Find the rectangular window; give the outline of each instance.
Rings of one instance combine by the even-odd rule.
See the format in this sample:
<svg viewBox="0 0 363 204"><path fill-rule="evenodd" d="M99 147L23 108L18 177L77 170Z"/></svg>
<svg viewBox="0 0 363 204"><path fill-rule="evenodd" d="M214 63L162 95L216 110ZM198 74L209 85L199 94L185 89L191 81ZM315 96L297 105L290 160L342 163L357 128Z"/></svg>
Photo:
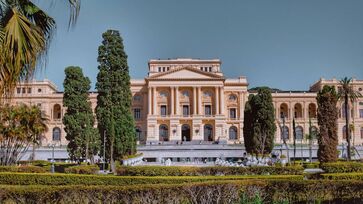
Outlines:
<svg viewBox="0 0 363 204"><path fill-rule="evenodd" d="M167 111L166 110L166 105L161 105L160 108L160 115L162 116L166 116Z"/></svg>
<svg viewBox="0 0 363 204"><path fill-rule="evenodd" d="M205 105L205 116L211 116L212 114L211 109L211 105Z"/></svg>
<svg viewBox="0 0 363 204"><path fill-rule="evenodd" d="M183 116L189 116L189 106L187 105L183 105Z"/></svg>
<svg viewBox="0 0 363 204"><path fill-rule="evenodd" d="M158 72L161 72L161 67L158 67Z"/></svg>
<svg viewBox="0 0 363 204"><path fill-rule="evenodd" d="M207 68L209 69L209 72L212 72L212 67Z"/></svg>
<svg viewBox="0 0 363 204"><path fill-rule="evenodd" d="M17 94L20 94L21 92L21 88L17 88Z"/></svg>
<svg viewBox="0 0 363 204"><path fill-rule="evenodd" d="M360 118L363 118L363 109L360 109L359 112Z"/></svg>
<svg viewBox="0 0 363 204"><path fill-rule="evenodd" d="M229 115L231 119L236 119L236 109L235 108L231 108L229 112L231 113Z"/></svg>
<svg viewBox="0 0 363 204"><path fill-rule="evenodd" d="M22 88L22 93L26 94L24 93L26 93L26 89L24 88Z"/></svg>
<svg viewBox="0 0 363 204"><path fill-rule="evenodd" d="M361 139L363 139L363 127L361 127L360 131Z"/></svg>
<svg viewBox="0 0 363 204"><path fill-rule="evenodd" d="M141 110L139 108L135 108L134 111L134 119L137 120L141 119Z"/></svg>
<svg viewBox="0 0 363 204"><path fill-rule="evenodd" d="M29 88L28 89L28 93L31 93L31 90L33 89Z"/></svg>

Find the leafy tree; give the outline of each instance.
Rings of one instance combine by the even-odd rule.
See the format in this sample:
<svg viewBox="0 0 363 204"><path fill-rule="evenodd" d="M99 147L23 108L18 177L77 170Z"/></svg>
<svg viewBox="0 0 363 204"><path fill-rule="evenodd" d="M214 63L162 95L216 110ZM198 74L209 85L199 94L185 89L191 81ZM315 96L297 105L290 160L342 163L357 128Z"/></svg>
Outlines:
<svg viewBox="0 0 363 204"><path fill-rule="evenodd" d="M65 126L66 138L69 142L67 148L70 158L74 160L80 160L82 157L93 162L93 155L98 153L100 142L99 135L94 126L95 119L94 118L89 97L90 82L89 78L84 76L81 67L71 67L65 68L65 74L66 76L63 84L64 86L63 105L67 108L63 120Z"/></svg>
<svg viewBox="0 0 363 204"><path fill-rule="evenodd" d="M19 161L23 153L27 151L30 145L33 145L39 143L41 138L40 135L44 133L47 129L45 123L46 123L46 119L40 110L37 106L32 106L30 107L25 105L17 106L12 106L6 105L0 108L0 165L10 165L14 164Z"/></svg>
<svg viewBox="0 0 363 204"><path fill-rule="evenodd" d="M318 151L318 158L320 162L333 162L337 160L337 149L338 141L337 130L337 126L338 112L336 106L337 106L338 96L334 87L325 85L322 90L318 92L317 97L318 111L317 109L318 115L317 114L319 128L318 141L319 148Z"/></svg>
<svg viewBox="0 0 363 204"><path fill-rule="evenodd" d="M0 0L0 68L0 95L10 96L10 95L18 80L22 79L26 79L31 76L34 72L36 65L43 56L45 56L53 33L56 27L56 24L53 18L51 17L30 0ZM78 15L80 7L80 0L69 0L67 1L70 6L71 15L70 16L70 25L73 25Z"/></svg>
<svg viewBox="0 0 363 204"><path fill-rule="evenodd" d="M134 122L131 112L131 95L129 69L127 63L127 56L124 50L122 39L118 31L114 30L109 30L102 34L103 39L102 44L99 48L99 54L98 58L99 66L99 74L98 72L96 87L98 91L97 104L96 113L97 111L98 128L103 140L106 138L106 147L101 147L111 151L106 153L106 158L110 160L112 169L114 172L114 159L120 159L126 155L130 155L136 153L136 144Z"/></svg>
<svg viewBox="0 0 363 204"><path fill-rule="evenodd" d="M274 109L270 89L266 87L260 87L256 95L250 95L248 100L246 104L244 115L244 128L243 128L246 151L251 154L262 154L271 153L274 146L274 137L276 129L274 113Z"/></svg>
<svg viewBox="0 0 363 204"><path fill-rule="evenodd" d="M346 78L341 79L340 82L341 87L339 89L338 94L338 98L344 102L345 119L346 125L346 130L345 128L346 134L347 148L348 156L348 160L351 160L351 140L349 120L350 119L349 115L349 102L351 102L352 106L355 101L360 97L362 97L362 95L357 91L353 89L352 82L352 78L344 77Z"/></svg>

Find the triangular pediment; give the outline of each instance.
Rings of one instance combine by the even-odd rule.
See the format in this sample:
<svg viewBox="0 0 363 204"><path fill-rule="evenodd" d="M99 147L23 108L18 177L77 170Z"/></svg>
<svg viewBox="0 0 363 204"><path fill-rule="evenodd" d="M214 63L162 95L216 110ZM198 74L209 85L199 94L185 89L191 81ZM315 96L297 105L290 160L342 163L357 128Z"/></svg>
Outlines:
<svg viewBox="0 0 363 204"><path fill-rule="evenodd" d="M202 71L198 69L189 67L182 67L184 68L179 68L153 75L154 76L149 77L149 79L181 79L179 80L186 79L188 80L193 79L199 80L208 79L223 79L224 77L213 73L207 72Z"/></svg>

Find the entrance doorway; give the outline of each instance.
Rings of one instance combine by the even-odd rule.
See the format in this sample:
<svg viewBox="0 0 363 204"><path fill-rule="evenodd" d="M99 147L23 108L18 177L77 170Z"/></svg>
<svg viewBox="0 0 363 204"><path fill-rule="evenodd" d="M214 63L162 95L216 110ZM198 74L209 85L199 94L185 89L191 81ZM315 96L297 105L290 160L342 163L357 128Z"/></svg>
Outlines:
<svg viewBox="0 0 363 204"><path fill-rule="evenodd" d="M191 141L190 126L188 124L184 124L183 126L182 124L182 141Z"/></svg>

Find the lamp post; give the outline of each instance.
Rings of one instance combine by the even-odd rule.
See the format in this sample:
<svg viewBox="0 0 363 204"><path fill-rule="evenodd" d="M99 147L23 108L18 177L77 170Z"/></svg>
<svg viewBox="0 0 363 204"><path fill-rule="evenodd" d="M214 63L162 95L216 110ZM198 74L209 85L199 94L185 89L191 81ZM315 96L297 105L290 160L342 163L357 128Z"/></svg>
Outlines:
<svg viewBox="0 0 363 204"><path fill-rule="evenodd" d="M51 173L54 173L55 172L54 159L54 152L55 144L53 144L49 146L52 147L52 157L51 164L52 162L51 167Z"/></svg>
<svg viewBox="0 0 363 204"><path fill-rule="evenodd" d="M104 130L104 134L103 145L103 171L105 172L106 171L105 168L105 164L106 160L105 156L105 152L106 146L105 148L106 140L106 130Z"/></svg>
<svg viewBox="0 0 363 204"><path fill-rule="evenodd" d="M290 160L289 155L289 151L286 141L287 138L286 133L285 122L285 118L284 114L282 114L282 118L283 126L282 125L281 131L283 142L285 146L285 148L287 152L287 157L289 163Z"/></svg>

